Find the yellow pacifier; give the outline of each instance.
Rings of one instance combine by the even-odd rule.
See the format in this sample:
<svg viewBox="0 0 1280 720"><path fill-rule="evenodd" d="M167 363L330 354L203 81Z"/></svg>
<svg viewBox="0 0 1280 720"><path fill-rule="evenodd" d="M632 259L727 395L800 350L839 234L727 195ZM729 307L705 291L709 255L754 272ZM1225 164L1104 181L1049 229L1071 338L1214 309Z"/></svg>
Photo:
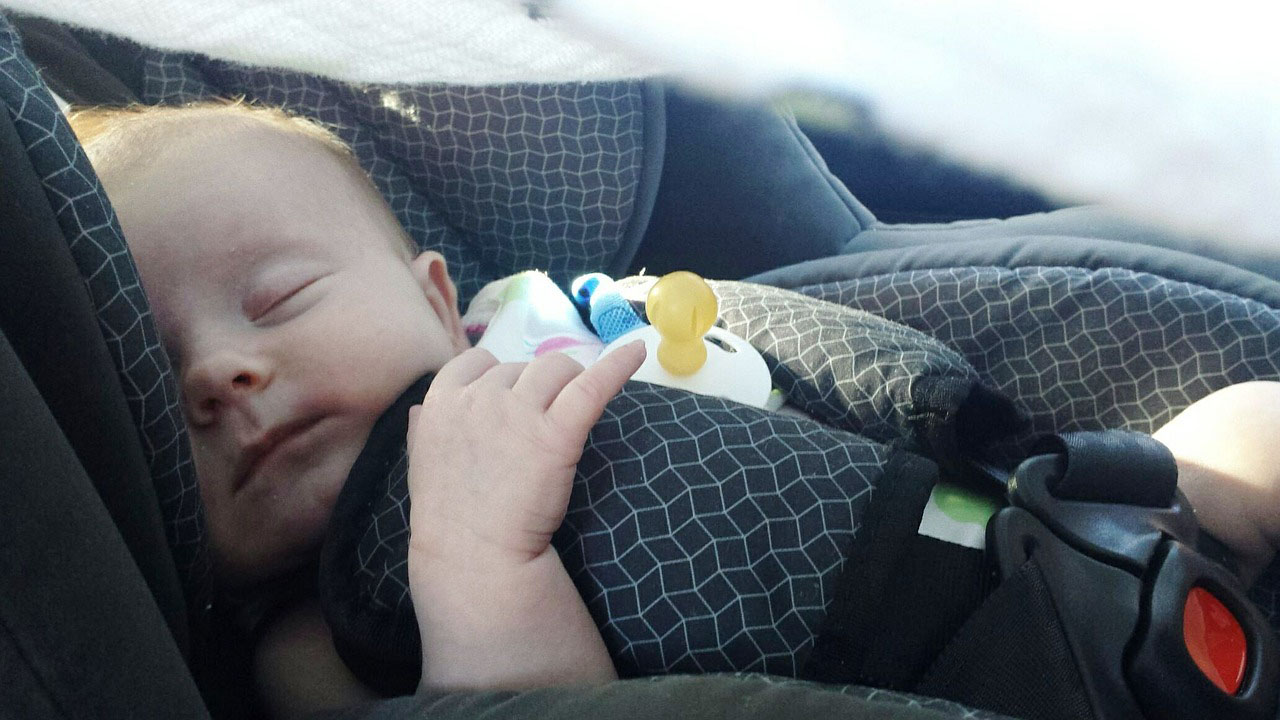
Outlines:
<svg viewBox="0 0 1280 720"><path fill-rule="evenodd" d="M603 349L601 357L636 340L643 340L648 351L646 359L633 376L635 380L726 398L757 407L766 407L770 401L772 385L769 371L763 358L746 340L714 325L718 317L719 303L712 288L698 275L684 270L664 275L649 289L645 304L648 323L615 339Z"/></svg>
<svg viewBox="0 0 1280 720"><path fill-rule="evenodd" d="M703 339L717 319L718 303L714 292L700 276L688 271L676 271L663 276L648 292L645 307L648 320L662 338L657 349L657 358L662 367L674 376L690 376L702 368L707 358L706 344Z"/></svg>

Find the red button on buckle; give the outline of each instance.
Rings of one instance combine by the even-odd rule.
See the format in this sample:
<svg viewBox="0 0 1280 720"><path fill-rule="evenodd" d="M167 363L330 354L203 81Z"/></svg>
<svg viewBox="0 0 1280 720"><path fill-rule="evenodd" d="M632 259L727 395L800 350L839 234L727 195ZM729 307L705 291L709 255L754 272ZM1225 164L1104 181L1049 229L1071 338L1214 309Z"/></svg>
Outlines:
<svg viewBox="0 0 1280 720"><path fill-rule="evenodd" d="M1236 618L1213 594L1201 587L1195 587L1189 592L1184 609L1184 640L1189 653L1198 667L1215 685L1228 694L1234 695L1242 683L1246 661L1247 643L1242 629Z"/></svg>

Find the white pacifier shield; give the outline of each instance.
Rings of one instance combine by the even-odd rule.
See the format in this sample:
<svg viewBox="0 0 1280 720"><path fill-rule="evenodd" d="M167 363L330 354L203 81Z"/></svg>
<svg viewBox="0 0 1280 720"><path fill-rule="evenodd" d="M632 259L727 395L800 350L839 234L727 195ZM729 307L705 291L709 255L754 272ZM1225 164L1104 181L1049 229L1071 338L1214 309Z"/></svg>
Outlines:
<svg viewBox="0 0 1280 720"><path fill-rule="evenodd" d="M700 370L688 376L677 376L666 371L657 359L657 350L661 337L653 326L645 326L624 334L606 346L600 354L601 358L615 349L639 339L645 342L647 354L644 364L633 374L632 379L728 399L764 409L772 389L771 377L762 356L745 340L720 328L713 327L703 340L707 350L707 361Z"/></svg>

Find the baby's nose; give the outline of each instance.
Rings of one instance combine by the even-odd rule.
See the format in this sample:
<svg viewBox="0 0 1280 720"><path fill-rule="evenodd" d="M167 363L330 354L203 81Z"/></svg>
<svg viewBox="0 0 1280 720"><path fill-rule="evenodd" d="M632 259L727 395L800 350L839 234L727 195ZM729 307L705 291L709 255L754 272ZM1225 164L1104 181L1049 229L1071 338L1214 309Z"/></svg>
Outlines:
<svg viewBox="0 0 1280 720"><path fill-rule="evenodd" d="M271 382L272 375L266 362L246 354L230 352L221 352L190 365L183 378L183 393L189 421L198 426L216 423L224 413L233 408L247 410L249 402Z"/></svg>

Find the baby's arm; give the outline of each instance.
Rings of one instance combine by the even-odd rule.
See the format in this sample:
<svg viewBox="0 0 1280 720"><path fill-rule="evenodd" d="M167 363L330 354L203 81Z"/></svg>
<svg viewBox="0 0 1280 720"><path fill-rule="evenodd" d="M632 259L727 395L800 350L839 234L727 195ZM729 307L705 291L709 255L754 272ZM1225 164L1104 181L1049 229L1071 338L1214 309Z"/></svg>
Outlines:
<svg viewBox="0 0 1280 720"><path fill-rule="evenodd" d="M1240 562L1242 578L1249 584L1271 562L1280 546L1280 382L1257 381L1228 386L1196 402L1153 434L1170 448L1178 462L1179 485L1192 504L1202 527L1232 550Z"/></svg>
<svg viewBox="0 0 1280 720"><path fill-rule="evenodd" d="M528 364L500 364L485 350L471 349L446 365L436 377L421 407L411 414L409 487L411 501L409 567L410 587L423 645L422 687L501 688L597 682L617 677L601 637L549 540L566 513L573 476L590 428L645 357L643 345L635 344L614 352L586 370L559 352L543 356Z"/></svg>
<svg viewBox="0 0 1280 720"><path fill-rule="evenodd" d="M329 628L323 617L318 600L313 597L283 611L265 629L254 651L254 680L268 716L277 720L288 720L309 717L319 712L336 710L379 697L356 679L337 654Z"/></svg>

